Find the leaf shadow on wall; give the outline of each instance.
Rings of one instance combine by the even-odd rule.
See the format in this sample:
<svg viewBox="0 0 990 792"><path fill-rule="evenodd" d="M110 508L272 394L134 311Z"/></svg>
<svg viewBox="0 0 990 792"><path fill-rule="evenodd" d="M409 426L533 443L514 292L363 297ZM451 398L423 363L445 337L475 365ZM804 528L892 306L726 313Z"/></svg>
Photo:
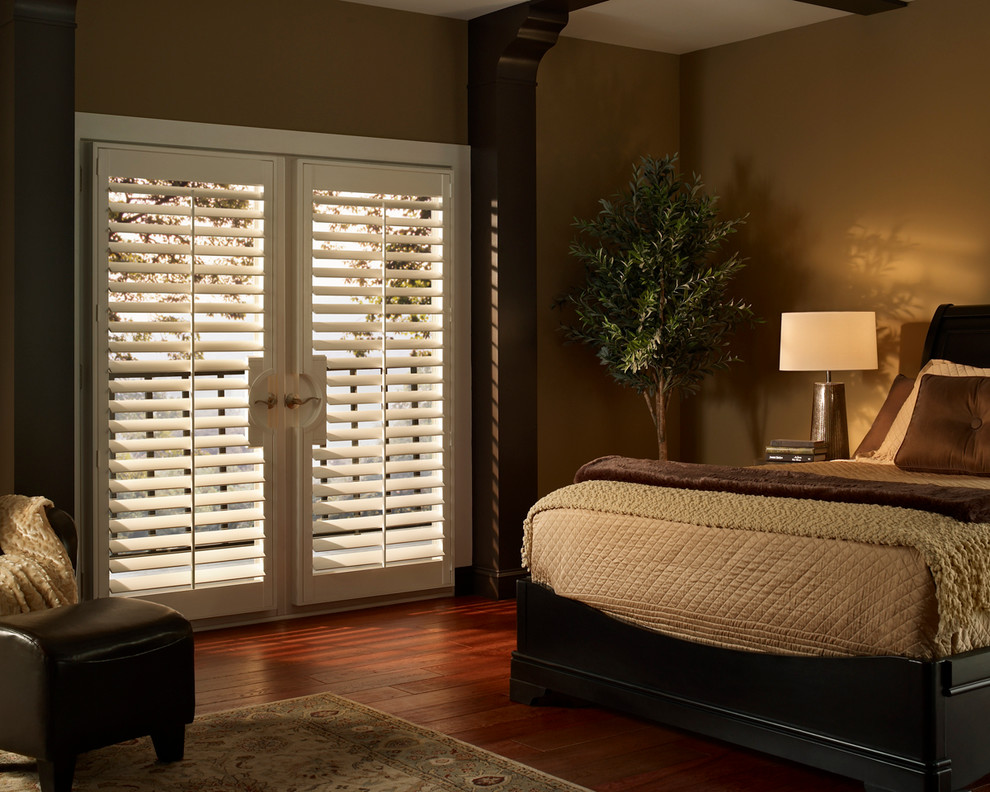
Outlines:
<svg viewBox="0 0 990 792"><path fill-rule="evenodd" d="M848 310L875 311L877 320L878 370L851 372L845 376L859 379L864 389L864 396L847 405L848 422L858 421L868 426L872 421L898 372L916 370L920 360L921 349L916 344L918 322L914 322L924 309L918 295L925 292L925 283L909 282L900 275L902 262L912 251L915 245L905 239L901 224L882 231L854 223L847 232L845 266L836 273L836 283L842 290L836 296Z"/></svg>
<svg viewBox="0 0 990 792"><path fill-rule="evenodd" d="M806 377L779 374L780 313L797 310L870 310L877 314L879 370L864 372L843 372L841 379L855 386L855 398L850 400L847 386L847 411L849 423L865 430L876 414L898 369L910 373L915 357L921 357L913 322L923 310L917 296L925 285L904 279L901 264L913 246L905 240L902 225L882 231L849 221L845 239L834 244L812 233L808 217L798 206L788 206L776 197L768 179L756 177L752 163L736 160L732 178L720 201L724 217L749 216L733 241L748 262L734 282L733 296L749 301L763 323L754 328L740 328L731 341L732 350L743 361L707 380L699 396L684 401L682 412L682 459L730 464L748 464L761 457L768 436L769 404L787 403L789 399L806 399L810 418L811 396ZM713 439L706 444L704 434L714 412L730 412L744 435L745 447L728 449L722 459ZM832 247L842 251L826 272L812 266L810 252ZM909 365L898 364L905 353L913 358ZM717 425L709 431L719 434Z"/></svg>
<svg viewBox="0 0 990 792"><path fill-rule="evenodd" d="M699 394L682 401L682 459L728 464L750 464L762 454L767 428L769 392L773 387L779 359L779 315L782 307L799 304L808 285L809 274L803 262L808 245L806 224L800 210L794 206L786 206L774 196L769 180L756 178L751 163L737 160L728 186L718 199L722 218L749 216L736 235L727 241L724 252L730 252L733 245L746 260L746 265L734 279L731 296L749 302L762 323L754 327L740 326L730 341L730 349L742 361L706 380ZM746 448L727 451L733 458L713 458L704 433L711 421L704 416L705 409L718 411L731 410L745 433Z"/></svg>

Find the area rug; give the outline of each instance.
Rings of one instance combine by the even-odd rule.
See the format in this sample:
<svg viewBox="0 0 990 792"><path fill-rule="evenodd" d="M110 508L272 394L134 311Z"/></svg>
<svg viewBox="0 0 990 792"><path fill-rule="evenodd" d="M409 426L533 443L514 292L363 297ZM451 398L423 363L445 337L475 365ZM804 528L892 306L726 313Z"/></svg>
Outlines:
<svg viewBox="0 0 990 792"><path fill-rule="evenodd" d="M158 764L149 738L142 738L84 754L78 758L73 792L446 792L493 790L500 792L583 792L587 790L512 761L349 700L327 693L198 717L187 729L185 759L173 764ZM14 754L0 752L0 792L33 792L39 788L33 762Z"/></svg>

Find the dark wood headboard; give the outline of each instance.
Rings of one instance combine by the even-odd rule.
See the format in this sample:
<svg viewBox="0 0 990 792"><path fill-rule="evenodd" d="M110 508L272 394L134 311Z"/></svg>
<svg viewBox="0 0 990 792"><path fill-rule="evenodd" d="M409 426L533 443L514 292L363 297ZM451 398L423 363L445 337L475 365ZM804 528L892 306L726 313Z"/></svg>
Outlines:
<svg viewBox="0 0 990 792"><path fill-rule="evenodd" d="M990 305L963 305L943 304L937 308L930 323L923 350L922 365L933 359L944 359L957 363L985 368L990 367Z"/></svg>

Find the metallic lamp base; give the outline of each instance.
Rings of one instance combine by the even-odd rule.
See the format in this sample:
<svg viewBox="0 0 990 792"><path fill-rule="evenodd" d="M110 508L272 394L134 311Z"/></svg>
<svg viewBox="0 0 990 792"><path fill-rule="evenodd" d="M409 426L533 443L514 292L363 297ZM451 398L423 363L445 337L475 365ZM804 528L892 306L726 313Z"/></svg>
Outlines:
<svg viewBox="0 0 990 792"><path fill-rule="evenodd" d="M846 459L849 455L844 383L826 382L815 383L811 430L811 440L823 440L828 444L826 459Z"/></svg>

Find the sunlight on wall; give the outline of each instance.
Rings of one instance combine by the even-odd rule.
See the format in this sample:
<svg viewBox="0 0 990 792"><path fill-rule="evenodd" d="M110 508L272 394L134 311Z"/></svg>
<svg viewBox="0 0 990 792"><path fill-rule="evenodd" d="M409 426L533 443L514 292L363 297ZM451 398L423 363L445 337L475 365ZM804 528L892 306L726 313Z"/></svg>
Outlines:
<svg viewBox="0 0 990 792"><path fill-rule="evenodd" d="M739 294L751 300L766 323L738 344L746 369L719 375L691 405L683 425L685 460L745 464L769 437L808 436L813 375L777 372L780 313L803 310L872 310L877 313L879 368L874 372L840 372L846 387L850 447L854 448L871 423L897 373L916 374L928 322L939 303L990 303L990 184L978 176L989 168L990 106L980 100L985 90L977 74L990 70L990 52L970 32L990 26L990 5L958 0L917 0L901 12L863 17L851 16L777 35L695 53L682 58L682 147L686 163L724 196L723 209L731 215L750 213L737 242L749 262L739 281Z"/></svg>

